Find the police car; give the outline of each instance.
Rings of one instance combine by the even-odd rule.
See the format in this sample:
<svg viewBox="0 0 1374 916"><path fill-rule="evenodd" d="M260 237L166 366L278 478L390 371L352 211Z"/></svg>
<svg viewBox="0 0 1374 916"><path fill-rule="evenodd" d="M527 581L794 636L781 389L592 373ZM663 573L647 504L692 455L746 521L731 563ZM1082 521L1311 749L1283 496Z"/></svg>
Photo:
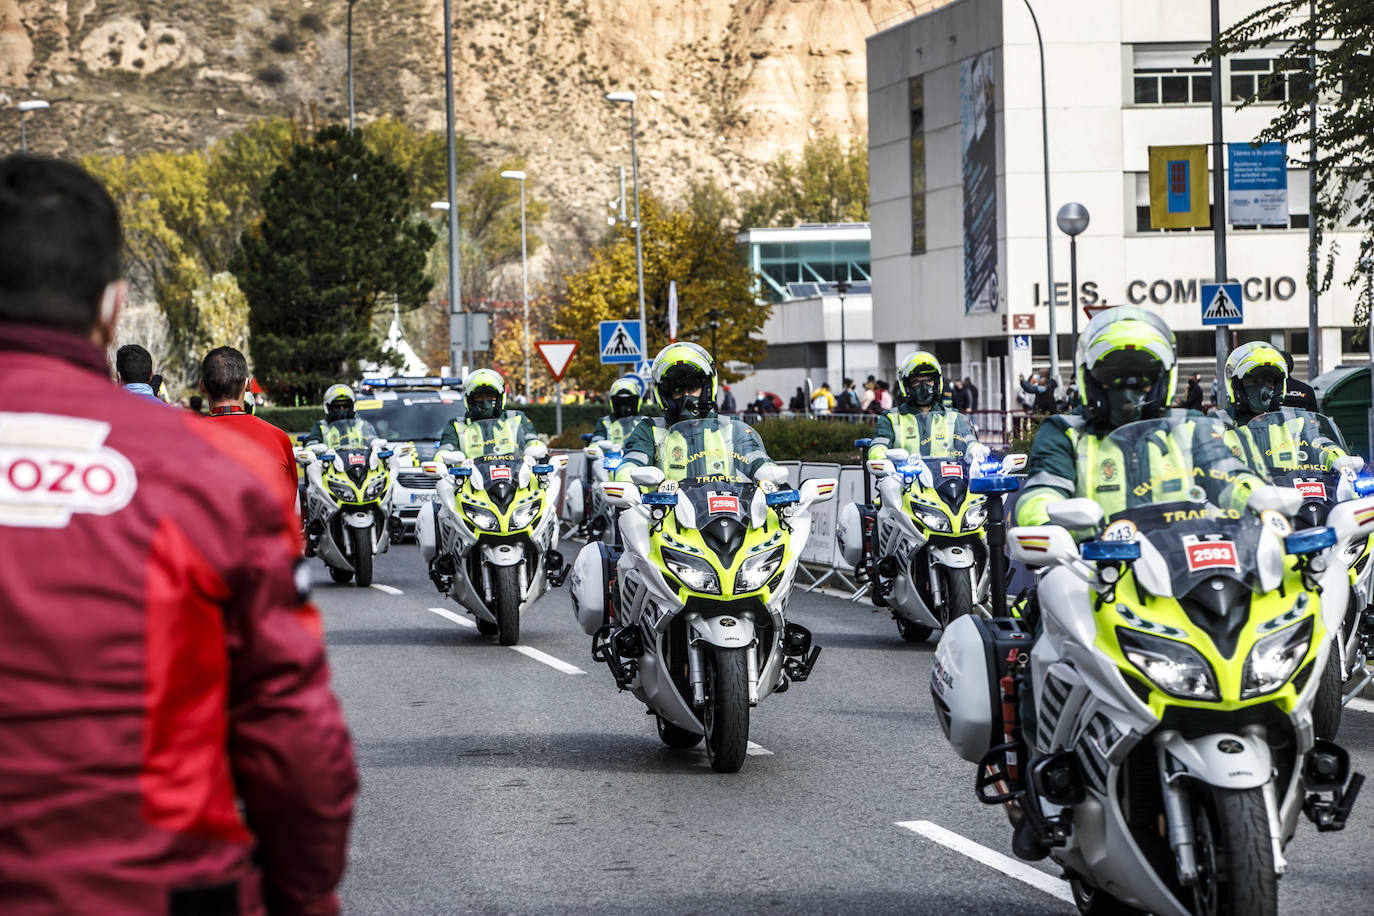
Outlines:
<svg viewBox="0 0 1374 916"><path fill-rule="evenodd" d="M379 435L391 442L412 442L416 448L409 465L399 468L393 487L390 533L393 544L413 536L419 512L434 499L441 469L433 460L442 431L451 421L464 415L465 407L461 392L461 379L434 377L365 378L359 386L359 398L355 403L356 415L372 424Z"/></svg>

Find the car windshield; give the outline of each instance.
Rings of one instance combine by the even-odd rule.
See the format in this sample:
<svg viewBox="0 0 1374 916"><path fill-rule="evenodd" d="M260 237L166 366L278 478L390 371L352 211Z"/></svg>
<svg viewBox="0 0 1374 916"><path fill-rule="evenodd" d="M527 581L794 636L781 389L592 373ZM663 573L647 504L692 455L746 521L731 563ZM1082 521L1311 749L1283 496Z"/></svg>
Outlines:
<svg viewBox="0 0 1374 916"><path fill-rule="evenodd" d="M1185 594L1206 577L1220 575L1248 583L1256 566L1256 551L1266 525L1244 507L1252 488L1269 482L1266 472L1243 442L1244 431L1212 418L1178 417L1129 423L1102 439L1083 435L1078 446L1079 468L1088 476L1089 494L1103 506L1108 523L1101 537L1106 540L1133 540L1138 536L1148 540L1163 557L1173 578L1175 594Z"/></svg>
<svg viewBox="0 0 1374 916"><path fill-rule="evenodd" d="M750 469L766 453L758 434L744 422L716 417L678 422L670 427L658 451L658 465L668 478L689 486L701 483L750 482Z"/></svg>
<svg viewBox="0 0 1374 916"><path fill-rule="evenodd" d="M391 441L415 441L438 440L447 424L455 419L461 419L465 413L463 402L455 396L452 400L433 398L406 398L402 393L395 400L360 402L357 407L358 415L372 423L380 436Z"/></svg>
<svg viewBox="0 0 1374 916"><path fill-rule="evenodd" d="M1341 434L1329 418L1321 414L1294 408L1284 408L1255 417L1244 428L1257 450L1256 462L1261 462L1274 474L1290 475L1295 472L1315 472L1320 474L1331 469L1336 458L1347 454Z"/></svg>

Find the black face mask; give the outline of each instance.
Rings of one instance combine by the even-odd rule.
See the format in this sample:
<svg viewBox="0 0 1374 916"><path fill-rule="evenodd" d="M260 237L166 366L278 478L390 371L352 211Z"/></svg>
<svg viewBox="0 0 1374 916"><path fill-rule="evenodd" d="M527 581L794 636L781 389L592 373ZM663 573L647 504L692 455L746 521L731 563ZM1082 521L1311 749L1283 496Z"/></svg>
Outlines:
<svg viewBox="0 0 1374 916"><path fill-rule="evenodd" d="M1268 412L1271 408L1277 385L1271 381L1267 380L1246 380L1242 386L1245 397L1245 405L1252 414L1259 414Z"/></svg>
<svg viewBox="0 0 1374 916"><path fill-rule="evenodd" d="M1107 390L1109 413L1109 422L1114 426L1121 426L1134 421L1148 418L1152 413L1148 399L1148 389L1139 387L1114 387Z"/></svg>
<svg viewBox="0 0 1374 916"><path fill-rule="evenodd" d="M493 397L471 399L468 404L468 418L472 420L487 420L497 418L497 399Z"/></svg>
<svg viewBox="0 0 1374 916"><path fill-rule="evenodd" d="M636 399L632 398L612 398L612 414L615 419L621 419L633 416L637 413L637 406Z"/></svg>
<svg viewBox="0 0 1374 916"><path fill-rule="evenodd" d="M687 420L703 417L710 411L710 402L697 395L684 395L678 398L666 400L665 413L678 420Z"/></svg>

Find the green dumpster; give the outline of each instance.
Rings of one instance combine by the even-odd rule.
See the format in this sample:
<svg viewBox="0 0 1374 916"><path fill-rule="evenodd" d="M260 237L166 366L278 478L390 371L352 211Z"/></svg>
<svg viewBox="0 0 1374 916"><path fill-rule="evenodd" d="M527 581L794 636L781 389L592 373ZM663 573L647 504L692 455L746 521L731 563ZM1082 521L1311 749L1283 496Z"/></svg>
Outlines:
<svg viewBox="0 0 1374 916"><path fill-rule="evenodd" d="M1368 428L1368 414L1371 404L1369 366L1345 366L1325 373L1311 380L1322 413L1330 417L1337 426L1351 451L1370 459Z"/></svg>

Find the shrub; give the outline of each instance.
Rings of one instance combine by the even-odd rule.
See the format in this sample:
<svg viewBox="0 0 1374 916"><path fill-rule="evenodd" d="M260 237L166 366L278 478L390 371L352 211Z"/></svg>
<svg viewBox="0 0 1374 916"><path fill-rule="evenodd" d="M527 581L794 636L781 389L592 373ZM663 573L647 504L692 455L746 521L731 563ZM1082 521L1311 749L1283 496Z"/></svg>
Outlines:
<svg viewBox="0 0 1374 916"><path fill-rule="evenodd" d="M309 431L316 421L323 418L323 409L319 406L305 406L301 407L269 407L258 410L256 415L263 420L287 432L293 436Z"/></svg>
<svg viewBox="0 0 1374 916"><path fill-rule="evenodd" d="M853 444L856 439L870 437L874 428L866 422L855 423L817 420L774 418L754 424L771 458L777 461L793 460L854 462L858 460L858 451Z"/></svg>

